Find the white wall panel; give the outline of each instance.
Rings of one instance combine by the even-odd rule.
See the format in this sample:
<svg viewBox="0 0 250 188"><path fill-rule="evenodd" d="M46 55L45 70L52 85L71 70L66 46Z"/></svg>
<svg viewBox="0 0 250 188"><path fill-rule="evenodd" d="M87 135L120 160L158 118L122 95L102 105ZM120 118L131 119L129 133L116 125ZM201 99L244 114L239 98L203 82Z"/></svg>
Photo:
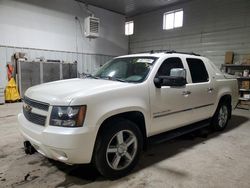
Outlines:
<svg viewBox="0 0 250 188"><path fill-rule="evenodd" d="M96 39L89 39L84 37L84 19L89 15L84 5L72 0L0 0L0 86L5 86L7 82L6 67L6 62L11 62L11 58L15 52L23 52L27 53L28 59L33 60L38 57L43 57L46 59L57 59L70 62L79 61L78 68L78 72L86 71L90 72L94 70L97 65L95 63L100 64L99 59L91 57L106 57L109 59L114 56L127 54L128 50L128 42L127 38L124 34L124 29L125 17L121 15L102 9L91 6L88 7L96 17L100 18L100 37ZM75 19L75 15L79 18L81 25ZM88 59L84 58L88 55ZM95 64L91 65L92 61ZM84 65L85 62L89 65ZM81 32L81 26L83 30Z"/></svg>
<svg viewBox="0 0 250 188"><path fill-rule="evenodd" d="M159 49L168 50L191 51L199 53L212 59L219 67L224 61L224 56L226 51L231 50L236 53L235 59L238 61L241 55L250 53L250 0L193 0L187 2L138 16L130 18L128 20L134 20L135 26L135 30L134 35L130 36L130 52L133 53ZM184 20L183 27L172 30L162 30L163 14L167 11L183 8L184 12Z"/></svg>
<svg viewBox="0 0 250 188"><path fill-rule="evenodd" d="M76 37L77 35L78 52L92 53L112 55L118 55L127 53L127 39L124 35L124 24L125 18L121 15L102 9L91 6L88 7L95 15L95 16L100 18L100 37L96 39L88 39L83 36L85 34L81 32L81 26L84 33L84 19L89 15L84 5L79 6L78 2L71 0L52 0L54 1L46 0L43 1L39 0L0 0L0 43L1 45L44 49L76 52ZM81 25L74 19L76 15L79 18Z"/></svg>

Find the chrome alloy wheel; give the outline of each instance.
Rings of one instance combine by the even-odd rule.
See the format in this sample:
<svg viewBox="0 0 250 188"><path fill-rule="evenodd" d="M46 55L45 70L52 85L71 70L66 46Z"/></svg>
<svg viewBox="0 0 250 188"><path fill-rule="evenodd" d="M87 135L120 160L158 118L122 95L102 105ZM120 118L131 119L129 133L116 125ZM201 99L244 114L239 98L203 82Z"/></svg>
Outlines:
<svg viewBox="0 0 250 188"><path fill-rule="evenodd" d="M221 107L219 113L218 119L218 123L220 127L224 127L226 124L228 117L228 108L224 105L222 106Z"/></svg>
<svg viewBox="0 0 250 188"><path fill-rule="evenodd" d="M134 133L129 130L121 130L111 138L106 151L106 159L108 164L112 169L117 170L121 170L129 166L133 160L136 154L138 145L138 141Z"/></svg>

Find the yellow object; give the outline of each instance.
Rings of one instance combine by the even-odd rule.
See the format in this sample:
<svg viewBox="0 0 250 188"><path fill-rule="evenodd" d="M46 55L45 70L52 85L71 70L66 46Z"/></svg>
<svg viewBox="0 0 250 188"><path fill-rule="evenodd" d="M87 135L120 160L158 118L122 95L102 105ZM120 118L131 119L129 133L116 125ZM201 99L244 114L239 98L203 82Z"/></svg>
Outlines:
<svg viewBox="0 0 250 188"><path fill-rule="evenodd" d="M17 86L13 77L9 80L9 81L6 87L5 94L5 100L8 102L14 102L20 100L20 96L18 91Z"/></svg>

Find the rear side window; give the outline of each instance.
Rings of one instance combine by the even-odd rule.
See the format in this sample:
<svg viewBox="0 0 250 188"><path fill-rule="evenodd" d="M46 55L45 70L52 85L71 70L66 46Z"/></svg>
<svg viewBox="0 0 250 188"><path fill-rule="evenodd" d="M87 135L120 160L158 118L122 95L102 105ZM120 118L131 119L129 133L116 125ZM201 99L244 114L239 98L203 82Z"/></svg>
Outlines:
<svg viewBox="0 0 250 188"><path fill-rule="evenodd" d="M187 58L187 63L189 67L192 79L192 81L193 83L208 82L209 78L208 73L204 64L202 60L193 58Z"/></svg>

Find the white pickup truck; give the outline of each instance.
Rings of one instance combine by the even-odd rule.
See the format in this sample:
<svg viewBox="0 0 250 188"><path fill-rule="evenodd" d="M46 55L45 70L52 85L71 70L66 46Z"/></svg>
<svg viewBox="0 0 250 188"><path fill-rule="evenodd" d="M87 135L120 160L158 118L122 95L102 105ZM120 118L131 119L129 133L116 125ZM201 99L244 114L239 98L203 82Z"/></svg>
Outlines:
<svg viewBox="0 0 250 188"><path fill-rule="evenodd" d="M18 116L21 132L25 139L25 149L27 153L31 153L35 150L49 158L69 164L93 163L101 174L109 178L118 178L127 174L133 169L138 161L141 152L148 138L161 133L187 127L191 124L207 120L214 130L224 130L230 117L232 109L236 106L238 99L238 89L237 80L221 73L213 63L207 58L194 54L172 52L146 53L122 56L115 58L104 65L97 73L80 78L58 81L35 86L28 89L25 94L22 112Z"/></svg>

